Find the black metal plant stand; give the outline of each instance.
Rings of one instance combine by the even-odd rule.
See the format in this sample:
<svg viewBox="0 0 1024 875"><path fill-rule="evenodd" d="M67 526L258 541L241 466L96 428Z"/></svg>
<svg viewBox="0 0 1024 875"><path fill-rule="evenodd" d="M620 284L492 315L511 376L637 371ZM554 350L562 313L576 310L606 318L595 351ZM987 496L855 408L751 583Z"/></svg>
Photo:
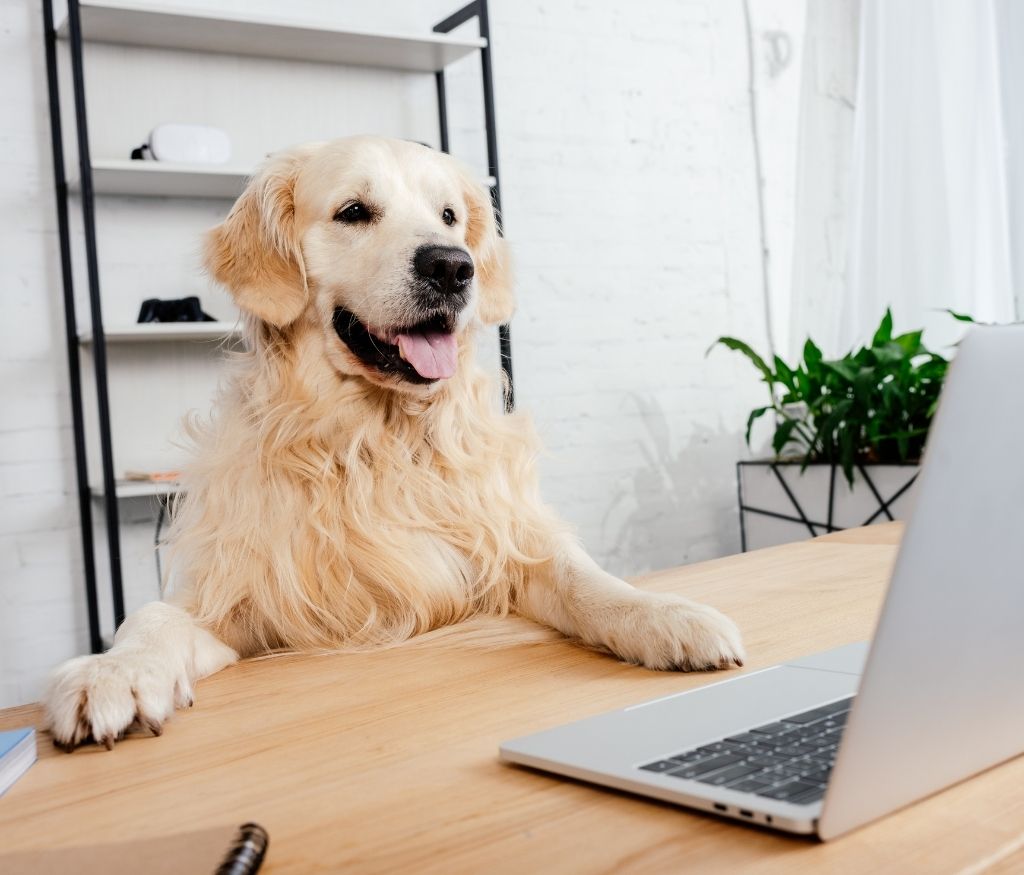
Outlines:
<svg viewBox="0 0 1024 875"><path fill-rule="evenodd" d="M799 462L782 462L775 460L754 460L737 462L737 484L739 503L741 546L743 553L747 550L746 515L751 514L759 515L799 524L805 527L811 538L845 529L834 523L834 514L837 480L841 473L838 465L831 464L827 505L827 518L824 522L813 520L803 507L780 469L799 467ZM744 500L742 470L744 466L769 467L793 510L792 514L784 513L747 504ZM888 498L884 498L864 466L857 464L856 468L877 503L877 508L859 525L864 526L872 524L884 517L888 522L895 519L891 511L892 505L912 487L918 476L916 472L907 480Z"/></svg>
<svg viewBox="0 0 1024 875"><path fill-rule="evenodd" d="M125 610L121 557L118 499L111 430L106 334L103 323L95 215L95 196L86 105L86 91L83 64L83 40L79 0L67 0L67 41L69 45L87 275L92 334L103 499L114 628L124 622ZM47 78L65 322L78 500L91 651L100 652L104 645L100 618L91 493L88 481L87 453L83 406L82 377L68 213L69 190L65 168L56 43L58 38L51 0L42 0L43 32ZM500 190L487 0L474 0L432 28L436 33L448 33L475 17L486 44L480 49L487 150L494 208L500 216ZM514 407L509 326L498 328L506 410ZM440 147L447 153L449 146L444 67L435 71L437 89Z"/></svg>

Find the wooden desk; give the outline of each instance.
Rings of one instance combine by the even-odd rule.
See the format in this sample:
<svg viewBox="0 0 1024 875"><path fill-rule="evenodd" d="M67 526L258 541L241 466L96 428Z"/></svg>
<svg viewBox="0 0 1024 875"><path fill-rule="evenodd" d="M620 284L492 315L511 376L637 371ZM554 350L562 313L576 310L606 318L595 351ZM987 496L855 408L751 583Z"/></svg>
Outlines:
<svg viewBox="0 0 1024 875"><path fill-rule="evenodd" d="M41 740L41 759L0 802L0 847L3 851L91 844L160 836L253 819L268 827L272 842L265 872L278 873L343 872L674 872L899 872L1024 872L1024 757L831 844L794 838L498 763L500 740L721 679L725 675L657 673L621 664L519 625L519 644L495 649L463 630L387 651L350 655L283 657L239 664L200 684L196 708L171 720L161 738L133 737L110 752L91 746L67 756ZM901 529L889 524L650 575L638 585L706 600L735 617L745 634L749 655L746 671L869 636ZM0 729L35 722L40 712L33 706L0 712Z"/></svg>

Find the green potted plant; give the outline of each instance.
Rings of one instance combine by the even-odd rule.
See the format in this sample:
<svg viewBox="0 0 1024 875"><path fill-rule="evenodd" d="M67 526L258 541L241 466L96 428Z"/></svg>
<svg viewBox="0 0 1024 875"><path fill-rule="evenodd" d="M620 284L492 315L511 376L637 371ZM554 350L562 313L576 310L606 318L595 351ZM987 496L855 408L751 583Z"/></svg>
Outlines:
<svg viewBox="0 0 1024 875"><path fill-rule="evenodd" d="M768 387L769 403L750 412L745 432L749 447L754 424L764 416L774 417L773 458L738 463L741 527L744 550L902 517L949 362L945 357L923 346L921 330L893 336L891 312L887 310L870 344L837 359L826 359L812 339L804 344L802 360L790 367L777 355L769 364L742 340L723 336L714 343L742 353L751 361Z"/></svg>

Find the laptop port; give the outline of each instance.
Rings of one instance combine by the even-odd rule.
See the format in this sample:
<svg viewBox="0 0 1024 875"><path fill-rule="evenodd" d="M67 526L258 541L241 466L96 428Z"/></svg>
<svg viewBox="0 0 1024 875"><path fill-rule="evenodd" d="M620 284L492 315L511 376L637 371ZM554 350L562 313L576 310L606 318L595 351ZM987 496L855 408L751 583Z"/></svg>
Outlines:
<svg viewBox="0 0 1024 875"><path fill-rule="evenodd" d="M739 809L739 813L744 817L753 818L753 812L749 810L743 809Z"/></svg>
<svg viewBox="0 0 1024 875"><path fill-rule="evenodd" d="M717 803L713 803L713 807L718 811L727 812L728 810L728 806L724 804L715 802Z"/></svg>
<svg viewBox="0 0 1024 875"><path fill-rule="evenodd" d="M765 822L769 824L773 823L773 817L770 815L766 815L765 818Z"/></svg>

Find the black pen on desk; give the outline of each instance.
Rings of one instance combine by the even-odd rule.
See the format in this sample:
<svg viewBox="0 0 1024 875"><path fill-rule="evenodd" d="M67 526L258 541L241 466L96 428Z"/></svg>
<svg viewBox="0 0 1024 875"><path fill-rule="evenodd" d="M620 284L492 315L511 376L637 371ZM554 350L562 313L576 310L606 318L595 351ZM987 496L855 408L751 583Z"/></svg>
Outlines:
<svg viewBox="0 0 1024 875"><path fill-rule="evenodd" d="M249 822L240 826L236 837L220 865L217 869L215 875L251 875L260 869L269 843L269 836L265 829L256 823Z"/></svg>

